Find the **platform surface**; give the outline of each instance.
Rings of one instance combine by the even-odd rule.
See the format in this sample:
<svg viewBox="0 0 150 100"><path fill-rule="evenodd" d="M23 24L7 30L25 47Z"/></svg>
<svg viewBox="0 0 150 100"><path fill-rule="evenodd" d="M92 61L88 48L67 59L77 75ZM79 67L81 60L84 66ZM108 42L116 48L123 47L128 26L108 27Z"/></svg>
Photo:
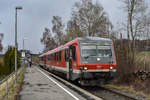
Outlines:
<svg viewBox="0 0 150 100"><path fill-rule="evenodd" d="M19 96L20 100L87 100L87 99L83 97L78 93L77 93L61 83L55 79L50 76L49 76L42 71L36 66L32 66L31 69L29 66L26 70L25 75L22 86L22 90L20 91Z"/></svg>

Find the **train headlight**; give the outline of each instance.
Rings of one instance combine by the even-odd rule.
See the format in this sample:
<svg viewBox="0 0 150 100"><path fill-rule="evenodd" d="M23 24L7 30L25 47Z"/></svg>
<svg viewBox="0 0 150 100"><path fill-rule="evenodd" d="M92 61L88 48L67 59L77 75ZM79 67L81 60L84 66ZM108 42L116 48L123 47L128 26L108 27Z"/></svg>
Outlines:
<svg viewBox="0 0 150 100"><path fill-rule="evenodd" d="M112 68L114 67L110 66L110 70L114 69Z"/></svg>
<svg viewBox="0 0 150 100"><path fill-rule="evenodd" d="M84 66L84 70L87 70L89 68L85 67Z"/></svg>
<svg viewBox="0 0 150 100"><path fill-rule="evenodd" d="M98 58L97 57L97 61L100 61L102 59Z"/></svg>

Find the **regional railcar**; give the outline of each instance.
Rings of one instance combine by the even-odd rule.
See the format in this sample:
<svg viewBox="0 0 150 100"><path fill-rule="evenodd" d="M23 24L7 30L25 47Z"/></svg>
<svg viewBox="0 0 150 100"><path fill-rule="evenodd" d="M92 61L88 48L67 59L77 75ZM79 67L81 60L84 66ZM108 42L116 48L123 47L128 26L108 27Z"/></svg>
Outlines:
<svg viewBox="0 0 150 100"><path fill-rule="evenodd" d="M42 54L39 56L40 60L40 64L41 66L45 66L47 68L51 71L55 72L55 71L59 72L64 73L66 78L69 80L76 81L82 85L91 85L104 84L102 83L109 81L113 76L115 72L116 74L116 60L113 43L111 39L96 37L89 37L83 38L79 37L67 43L47 52Z"/></svg>

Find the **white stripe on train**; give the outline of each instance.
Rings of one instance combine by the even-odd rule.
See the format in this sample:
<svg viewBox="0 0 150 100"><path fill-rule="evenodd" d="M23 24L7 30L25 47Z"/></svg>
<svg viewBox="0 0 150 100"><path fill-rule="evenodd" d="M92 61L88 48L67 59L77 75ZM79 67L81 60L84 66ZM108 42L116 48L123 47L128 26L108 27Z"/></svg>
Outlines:
<svg viewBox="0 0 150 100"><path fill-rule="evenodd" d="M66 73L68 72L67 67L55 66L46 65L48 69L49 68L51 70L55 70L60 71ZM116 72L116 69L111 69L113 70L107 69L95 69L97 70L93 69L95 70L88 70L84 71L83 69L83 72ZM81 71L76 69L73 69L73 73L81 73ZM43 65L42 63L41 65Z"/></svg>

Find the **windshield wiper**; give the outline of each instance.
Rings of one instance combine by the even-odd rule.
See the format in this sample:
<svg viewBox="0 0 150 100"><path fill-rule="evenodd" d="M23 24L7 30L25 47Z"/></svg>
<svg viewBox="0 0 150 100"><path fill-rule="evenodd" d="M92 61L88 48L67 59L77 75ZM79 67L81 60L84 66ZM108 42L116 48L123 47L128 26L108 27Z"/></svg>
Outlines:
<svg viewBox="0 0 150 100"><path fill-rule="evenodd" d="M87 55L89 56L84 56L85 59L88 59L90 57L95 56L97 55Z"/></svg>

